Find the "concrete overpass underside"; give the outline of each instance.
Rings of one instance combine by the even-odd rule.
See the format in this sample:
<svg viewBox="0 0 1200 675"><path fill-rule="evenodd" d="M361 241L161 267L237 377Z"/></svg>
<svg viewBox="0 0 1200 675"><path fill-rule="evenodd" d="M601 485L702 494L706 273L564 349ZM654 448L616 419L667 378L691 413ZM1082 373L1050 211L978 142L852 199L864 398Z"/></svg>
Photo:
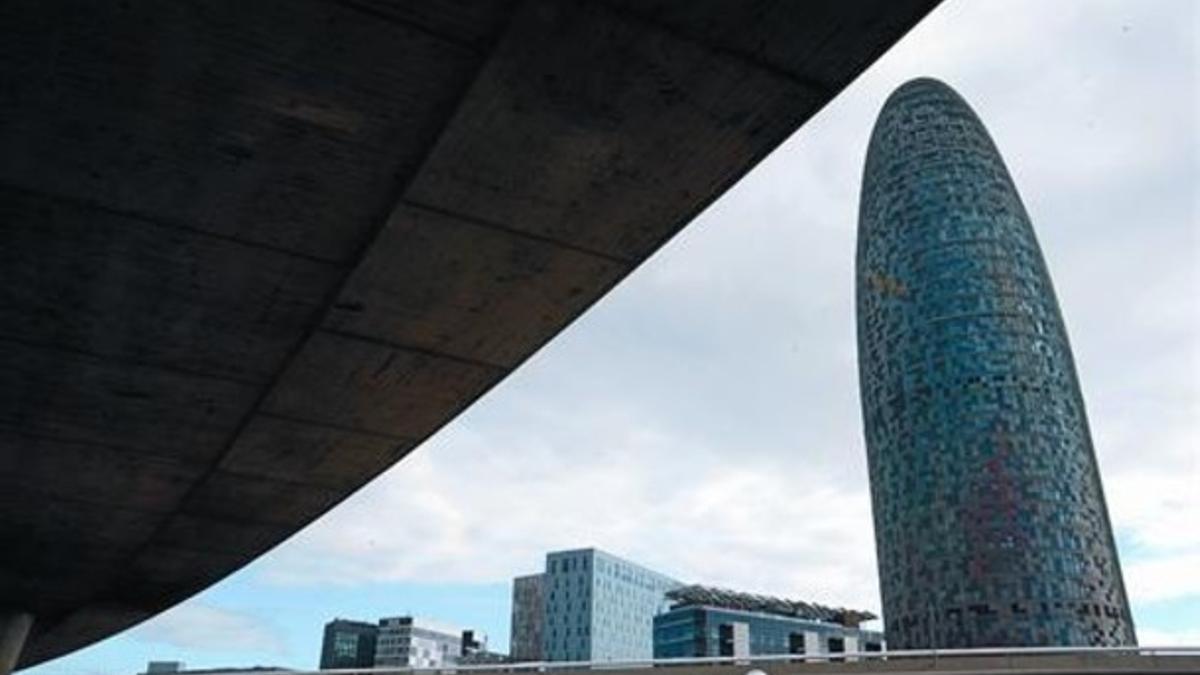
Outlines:
<svg viewBox="0 0 1200 675"><path fill-rule="evenodd" d="M294 533L398 460L486 392L612 287L817 111L931 9L937 0L791 1L330 0L128 1L11 0L0 5L0 368L0 612L28 613L35 621L19 663L25 667L69 652L148 618L219 580Z"/></svg>

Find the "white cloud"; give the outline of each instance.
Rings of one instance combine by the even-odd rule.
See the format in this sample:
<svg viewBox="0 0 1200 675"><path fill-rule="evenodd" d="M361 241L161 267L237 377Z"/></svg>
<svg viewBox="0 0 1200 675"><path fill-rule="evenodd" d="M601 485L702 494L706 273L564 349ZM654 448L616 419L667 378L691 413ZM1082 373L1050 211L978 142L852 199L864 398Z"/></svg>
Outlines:
<svg viewBox="0 0 1200 675"><path fill-rule="evenodd" d="M265 621L249 614L193 602L179 605L132 630L131 636L142 641L160 643L179 649L211 650L224 652L245 651L276 655L286 654L283 638Z"/></svg>
<svg viewBox="0 0 1200 675"><path fill-rule="evenodd" d="M1108 495L1109 507L1121 515L1121 527L1136 545L1147 550L1162 553L1200 551L1200 482L1200 475L1193 460L1191 469L1183 465L1177 473L1169 473L1170 463L1165 467L1168 471L1157 472L1149 469L1120 471L1109 480ZM1194 574L1200 584L1200 564Z"/></svg>
<svg viewBox="0 0 1200 675"><path fill-rule="evenodd" d="M1128 589L1128 593L1139 601L1145 603L1191 597L1200 598L1200 547L1192 550L1148 558L1141 558L1123 567Z"/></svg>
<svg viewBox="0 0 1200 675"><path fill-rule="evenodd" d="M746 462L662 433L634 419L610 427L603 438L574 437L589 452L563 451L548 443L501 451L467 425L440 436L349 504L332 513L276 554L262 574L279 584L337 580L346 583L399 580L446 581L506 580L516 574L539 569L545 550L593 544L685 579L803 596L823 601L877 606L867 495L839 487L822 471L750 457Z"/></svg>

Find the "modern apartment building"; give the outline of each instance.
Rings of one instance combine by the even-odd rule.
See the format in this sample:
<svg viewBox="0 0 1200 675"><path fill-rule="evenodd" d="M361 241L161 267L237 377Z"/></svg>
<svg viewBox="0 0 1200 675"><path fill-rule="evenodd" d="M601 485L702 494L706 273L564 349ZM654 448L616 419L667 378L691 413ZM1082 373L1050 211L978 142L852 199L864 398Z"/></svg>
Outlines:
<svg viewBox="0 0 1200 675"><path fill-rule="evenodd" d="M542 583L544 609L543 658L549 661L617 661L647 659L653 657L653 617L668 609L666 592L683 584L667 576L594 548L547 553Z"/></svg>

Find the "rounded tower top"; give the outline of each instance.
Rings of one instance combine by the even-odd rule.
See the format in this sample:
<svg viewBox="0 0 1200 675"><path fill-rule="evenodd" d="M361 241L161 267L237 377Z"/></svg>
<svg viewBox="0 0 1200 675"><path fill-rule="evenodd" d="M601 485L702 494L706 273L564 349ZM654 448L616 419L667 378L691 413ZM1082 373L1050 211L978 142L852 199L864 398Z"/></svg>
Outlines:
<svg viewBox="0 0 1200 675"><path fill-rule="evenodd" d="M902 106L914 103L927 103L935 100L946 103L952 103L970 110L970 107L958 92L943 81L930 77L917 77L909 80L892 92L885 102L882 111L886 112L890 107Z"/></svg>
<svg viewBox="0 0 1200 675"><path fill-rule="evenodd" d="M956 91L943 81L933 77L925 76L910 79L896 89L889 97L889 99L894 98L899 95L919 90L934 90L945 93L947 92L957 95Z"/></svg>
<svg viewBox="0 0 1200 675"><path fill-rule="evenodd" d="M944 140L945 134L931 132L942 131L942 123L949 121L962 123L961 131L980 137L991 151L998 153L986 129L973 109L959 93L947 84L935 78L922 77L909 80L895 90L886 100L876 120L868 148L867 164L869 168L874 156L902 150L909 153L915 149L914 142ZM902 129L905 133L888 133Z"/></svg>
<svg viewBox="0 0 1200 675"><path fill-rule="evenodd" d="M918 77L905 82L888 97L881 109L872 131L866 157L860 201L859 239L861 255L863 238L889 219L863 216L891 212L897 207L896 200L910 201L922 193L921 201L927 201L933 196L927 193L961 189L963 184L976 185L978 180L994 178L1004 186L1000 191L1008 209L1027 217L1002 158L989 133L976 113L960 94L943 81L929 77ZM945 172L948 161L971 171L983 170L983 174L946 176ZM899 180L909 187L903 190L894 189ZM950 195L941 194L941 198L953 200ZM964 153L973 155L968 161Z"/></svg>

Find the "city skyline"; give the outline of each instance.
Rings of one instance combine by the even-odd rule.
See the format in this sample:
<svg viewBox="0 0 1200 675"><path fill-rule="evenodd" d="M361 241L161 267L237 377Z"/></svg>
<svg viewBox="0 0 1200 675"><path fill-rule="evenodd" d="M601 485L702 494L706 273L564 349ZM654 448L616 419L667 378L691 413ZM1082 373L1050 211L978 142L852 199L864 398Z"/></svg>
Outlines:
<svg viewBox="0 0 1200 675"><path fill-rule="evenodd" d="M1046 246L1071 331L1142 643L1200 641L1186 626L1200 623L1200 581L1194 579L1200 544L1185 526L1199 516L1197 497L1182 488L1195 482L1197 294L1195 213L1189 197L1195 174L1195 65L1178 55L1190 45L1177 15L1195 10L1185 4L1060 5L1054 17L1035 6L948 3L939 9L698 221L464 417L315 525L213 589L120 637L29 673L136 672L151 658L222 664L256 661L300 666L315 663L314 636L331 616L431 615L482 628L502 647L508 618L509 577L537 565L539 551L593 543L682 578L705 578L722 585L878 608L853 355L852 259L857 181L871 120L891 88L921 72L945 78L980 108L1009 161ZM406 513L426 545L417 550L377 513ZM872 587L855 588L865 574Z"/></svg>

